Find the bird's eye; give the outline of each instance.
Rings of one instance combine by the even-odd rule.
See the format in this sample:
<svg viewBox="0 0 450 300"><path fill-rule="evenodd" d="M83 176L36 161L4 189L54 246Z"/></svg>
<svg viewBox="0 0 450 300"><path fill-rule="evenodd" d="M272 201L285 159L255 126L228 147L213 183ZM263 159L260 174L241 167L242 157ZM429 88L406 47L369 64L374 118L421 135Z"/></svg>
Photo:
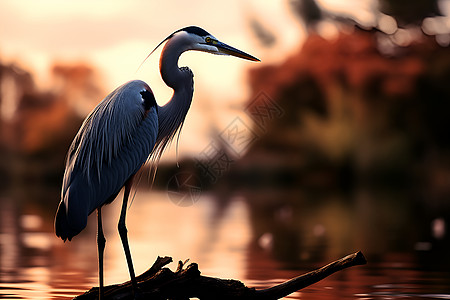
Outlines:
<svg viewBox="0 0 450 300"><path fill-rule="evenodd" d="M210 37L206 37L205 42L209 44L213 41L212 40Z"/></svg>

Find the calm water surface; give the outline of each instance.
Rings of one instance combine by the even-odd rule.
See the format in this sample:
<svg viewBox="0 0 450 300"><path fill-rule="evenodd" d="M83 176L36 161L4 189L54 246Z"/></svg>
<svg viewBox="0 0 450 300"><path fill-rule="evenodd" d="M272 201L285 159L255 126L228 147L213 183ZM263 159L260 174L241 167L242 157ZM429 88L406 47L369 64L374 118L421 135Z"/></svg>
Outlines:
<svg viewBox="0 0 450 300"><path fill-rule="evenodd" d="M262 288L276 284L309 271L357 250L362 250L369 261L368 265L354 267L340 272L310 287L290 295L288 299L450 299L450 273L447 246L441 244L448 240L446 219L432 216L417 222L417 208L405 212L400 199L393 208L389 201L374 202L368 194L361 192L351 201L330 196L324 201L306 201L308 197L300 193L242 193L230 195L203 194L190 207L176 206L166 192L152 192L139 190L128 212L127 227L136 273L140 274L152 265L157 256L171 256L175 261L188 259L199 264L199 269L204 275L238 279L248 286ZM69 299L97 284L96 217L91 215L86 230L69 242L64 243L54 236L52 223L57 200L48 204L31 203L12 197L2 196L0 216L1 232L0 299ZM105 255L105 285L126 281L129 277L121 244L116 228L121 202L117 201L104 209L104 225L107 241ZM401 210L405 213L394 215L394 210ZM176 262L168 266L175 270Z"/></svg>

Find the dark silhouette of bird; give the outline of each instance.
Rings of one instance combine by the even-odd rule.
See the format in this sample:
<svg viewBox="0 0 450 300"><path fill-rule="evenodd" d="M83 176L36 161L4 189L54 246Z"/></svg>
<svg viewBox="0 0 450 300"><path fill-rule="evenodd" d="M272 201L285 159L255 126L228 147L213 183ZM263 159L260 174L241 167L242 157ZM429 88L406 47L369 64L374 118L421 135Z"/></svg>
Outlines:
<svg viewBox="0 0 450 300"><path fill-rule="evenodd" d="M215 54L230 55L253 61L259 61L259 59L223 43L201 28L194 26L190 26L174 32L161 42L150 54L166 41L160 59L160 70L163 81L173 89L173 95L169 102L163 106L158 106L152 91L146 83L139 80L130 81L117 88L100 102L86 118L74 139L68 151L63 180L61 198L55 218L55 234L64 241L70 240L86 227L88 215L97 210L98 230L97 239L99 263L99 298L103 293L103 254L106 242L103 232L101 210L103 206L113 201L123 187L124 197L118 227L126 258L134 294L137 292L137 284L130 252L125 221L128 199L135 175L148 159L158 160L167 146L182 127L193 97L193 72L187 67L178 67L178 60L183 51L194 50Z"/></svg>

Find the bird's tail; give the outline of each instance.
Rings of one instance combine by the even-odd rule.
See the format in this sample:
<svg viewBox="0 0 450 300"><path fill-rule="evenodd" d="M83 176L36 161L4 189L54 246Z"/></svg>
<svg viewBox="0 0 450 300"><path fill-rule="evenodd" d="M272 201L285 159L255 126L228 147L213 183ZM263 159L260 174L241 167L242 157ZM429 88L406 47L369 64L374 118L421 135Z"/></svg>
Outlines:
<svg viewBox="0 0 450 300"><path fill-rule="evenodd" d="M70 242L74 235L76 235L80 232L79 230L75 230L69 225L67 216L66 211L66 207L64 201L60 201L57 212L55 218L55 232L57 236L61 238L64 242L68 239Z"/></svg>

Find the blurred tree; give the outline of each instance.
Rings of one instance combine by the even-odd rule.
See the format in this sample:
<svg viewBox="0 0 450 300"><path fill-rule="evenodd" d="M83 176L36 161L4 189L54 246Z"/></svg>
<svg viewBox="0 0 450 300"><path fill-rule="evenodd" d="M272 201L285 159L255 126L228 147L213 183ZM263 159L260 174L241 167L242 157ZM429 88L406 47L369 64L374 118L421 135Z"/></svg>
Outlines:
<svg viewBox="0 0 450 300"><path fill-rule="evenodd" d="M307 178L317 178L310 173L327 170L327 176L320 176L321 184L328 184L330 178L342 180L342 173L349 170L360 179L367 177L391 184L409 179L431 153L439 153L444 156L450 155L447 151L450 140L446 130L449 124L447 114L449 90L444 82L449 79L450 61L447 49L439 47L431 38L424 38L419 42L413 44L395 57L386 57L378 51L377 46L379 32L373 31L356 30L348 34L341 33L335 40L328 40L316 35L310 35L299 52L279 65L263 66L250 72L250 82L255 95L262 90L281 106L284 114L281 118L273 119L265 128L265 133L250 148L244 160L247 165L261 166L262 159L288 171L303 184Z"/></svg>
<svg viewBox="0 0 450 300"><path fill-rule="evenodd" d="M315 0L289 0L290 7L294 13L304 25L306 30L309 34L316 32L317 26L321 21L331 21L338 27L342 25L352 26L357 25L366 29L376 28L382 31L388 35L392 35L396 33L398 24L399 28L405 28L413 26L418 27L422 26L423 19L431 17L442 16L439 6L440 0L379 0L366 7L366 13L372 14L374 20L365 24L363 20L357 18L355 14L350 11L334 11L323 6ZM393 25L388 25L389 31L384 30L387 24L386 21ZM429 33L432 35L438 34L436 33ZM445 30L441 27L440 31ZM393 20L389 19L392 16ZM393 23L396 23L394 27Z"/></svg>
<svg viewBox="0 0 450 300"><path fill-rule="evenodd" d="M380 0L380 10L384 13L393 16L397 21L400 26L404 26L412 24L416 25L420 25L423 19L427 17L432 17L441 15L438 5L438 0Z"/></svg>
<svg viewBox="0 0 450 300"><path fill-rule="evenodd" d="M315 27L324 17L322 9L318 5L315 0L289 0L292 9L304 24L305 28L307 32L315 31Z"/></svg>
<svg viewBox="0 0 450 300"><path fill-rule="evenodd" d="M274 34L269 30L260 22L255 18L254 18L250 20L250 25L257 37L261 44L266 47L270 47L276 42L276 38Z"/></svg>
<svg viewBox="0 0 450 300"><path fill-rule="evenodd" d="M31 180L56 180L59 184L64 162L65 154L73 137L81 124L83 115L94 106L93 100L98 101L104 93L99 86L99 81L93 68L84 64L65 65L55 64L52 69L52 82L50 91L42 91L35 84L32 74L13 65L3 65L0 61L0 174L0 178L8 182L20 181L24 179Z"/></svg>

